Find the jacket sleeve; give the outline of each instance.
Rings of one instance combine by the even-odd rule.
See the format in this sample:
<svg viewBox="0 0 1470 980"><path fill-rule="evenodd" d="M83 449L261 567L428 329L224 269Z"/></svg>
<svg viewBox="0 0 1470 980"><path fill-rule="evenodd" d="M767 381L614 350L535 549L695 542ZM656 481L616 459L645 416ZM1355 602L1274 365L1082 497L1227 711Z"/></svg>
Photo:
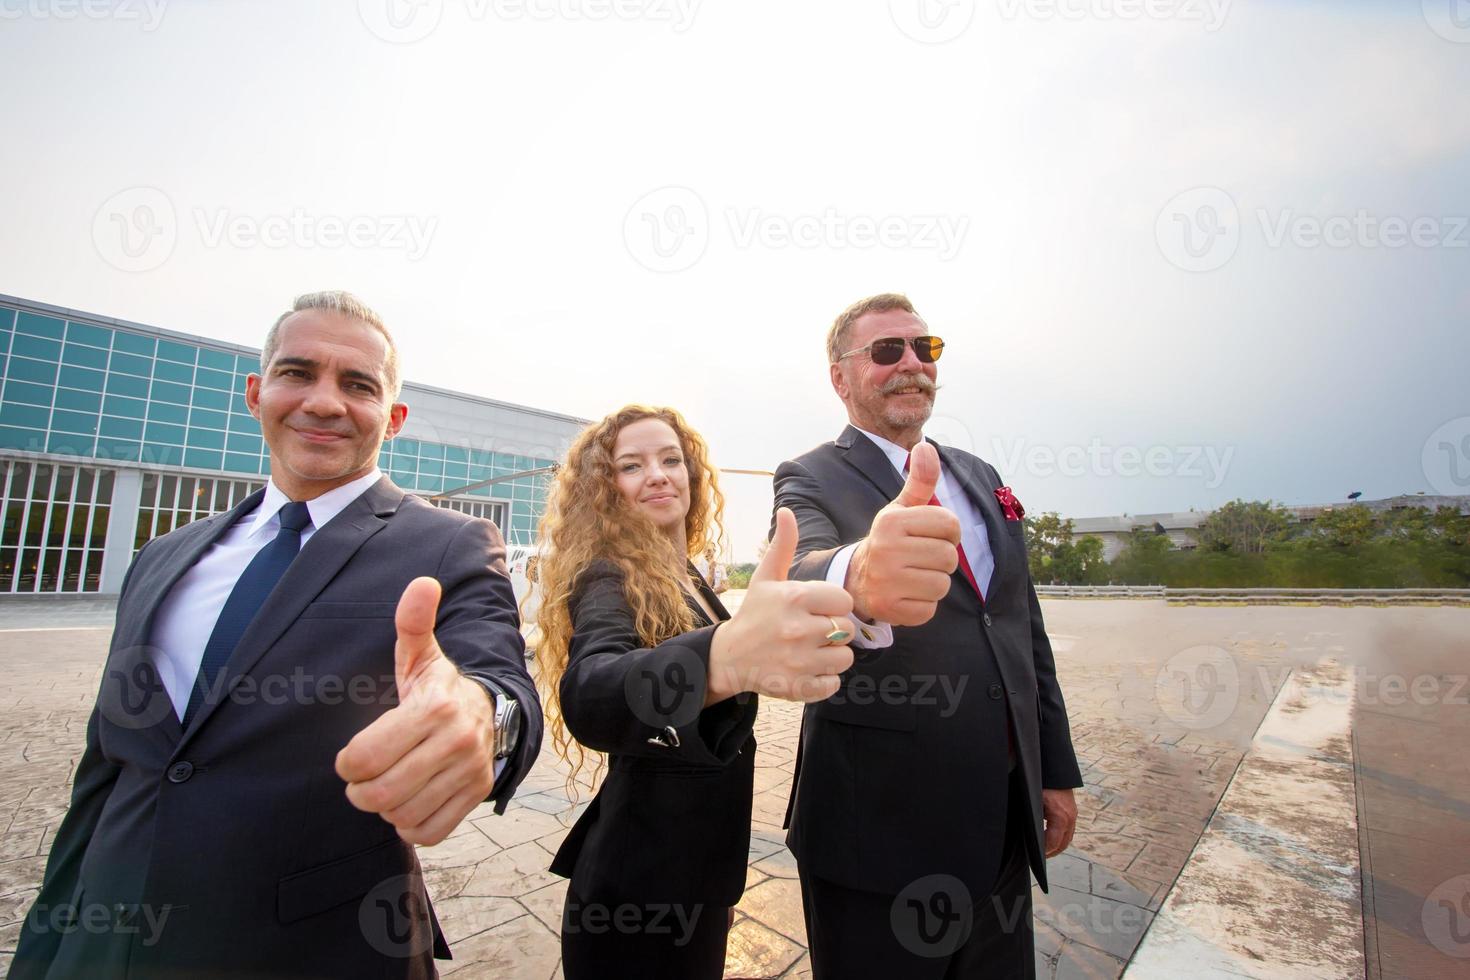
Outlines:
<svg viewBox="0 0 1470 980"><path fill-rule="evenodd" d="M582 573L569 603L573 630L566 671L559 686L563 716L569 732L582 744L597 751L648 758L687 765L725 766L735 758L753 730L757 699L745 694L705 707L711 640L717 625L692 630L650 648L642 645L624 594L622 573L610 563L596 562Z"/></svg>
<svg viewBox="0 0 1470 980"><path fill-rule="evenodd" d="M434 633L446 656L453 660L463 674L501 690L520 704L522 722L518 744L496 779L489 800L495 804L495 813L502 813L539 754L543 728L542 712L536 688L527 668L513 589L506 571L504 542L494 523L478 519L461 524L446 549L436 576L443 589Z"/></svg>
<svg viewBox="0 0 1470 980"><path fill-rule="evenodd" d="M798 545L788 578L796 580L823 580L835 554L843 547L854 542L840 540L835 524L823 505L823 497L817 480L798 462L788 461L779 466L774 478L774 498L771 527L768 536L775 534L775 512L784 506L792 509L798 523Z"/></svg>
<svg viewBox="0 0 1470 980"><path fill-rule="evenodd" d="M100 743L100 709L94 705L87 725L83 752L74 777L70 804L54 838L45 869L42 886L22 926L8 975L11 980L40 980L46 976L60 945L68 913L81 914L77 906L81 889L80 870L94 832L121 770L104 756ZM127 595L129 582L152 542L143 546L125 574L119 597L120 608ZM104 671L104 686L108 682Z"/></svg>

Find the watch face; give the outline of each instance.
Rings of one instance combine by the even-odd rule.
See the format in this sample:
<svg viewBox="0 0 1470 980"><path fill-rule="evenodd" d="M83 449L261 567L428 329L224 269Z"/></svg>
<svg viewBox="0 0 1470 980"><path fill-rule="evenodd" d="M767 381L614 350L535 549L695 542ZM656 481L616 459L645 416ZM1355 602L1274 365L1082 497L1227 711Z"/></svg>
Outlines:
<svg viewBox="0 0 1470 980"><path fill-rule="evenodd" d="M496 727L496 751L495 758L499 759L507 757L513 752L518 742L522 718L519 703L512 699L506 699L503 712L497 712Z"/></svg>

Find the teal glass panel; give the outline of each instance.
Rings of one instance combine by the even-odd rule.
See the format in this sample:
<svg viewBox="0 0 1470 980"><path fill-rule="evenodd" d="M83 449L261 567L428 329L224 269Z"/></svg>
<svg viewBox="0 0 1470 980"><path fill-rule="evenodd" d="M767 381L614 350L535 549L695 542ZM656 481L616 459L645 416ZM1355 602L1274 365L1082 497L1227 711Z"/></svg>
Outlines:
<svg viewBox="0 0 1470 980"><path fill-rule="evenodd" d="M154 362L152 375L154 379L187 385L192 384L194 367L178 363L160 359Z"/></svg>
<svg viewBox="0 0 1470 980"><path fill-rule="evenodd" d="M232 413L236 413L240 415L249 416L249 410L245 399L243 386L230 396L230 408Z"/></svg>
<svg viewBox="0 0 1470 980"><path fill-rule="evenodd" d="M442 477L420 475L417 479L417 485L416 489L434 492L438 492L445 488Z"/></svg>
<svg viewBox="0 0 1470 980"><path fill-rule="evenodd" d="M413 470L397 469L396 468L389 471L390 477L394 483L404 488L412 488L416 475Z"/></svg>
<svg viewBox="0 0 1470 980"><path fill-rule="evenodd" d="M193 366L197 359L198 348L188 345L168 340L160 339L157 343L157 358L177 362Z"/></svg>
<svg viewBox="0 0 1470 980"><path fill-rule="evenodd" d="M518 501L514 501L511 505L513 515L529 516L531 512L531 507L529 503Z"/></svg>
<svg viewBox="0 0 1470 980"><path fill-rule="evenodd" d="M47 452L61 454L80 456L92 456L95 445L95 436L87 434L53 431L49 436L47 442Z"/></svg>
<svg viewBox="0 0 1470 980"><path fill-rule="evenodd" d="M418 469L420 474L434 476L443 476L444 472L444 465L442 461L432 459L424 458L420 460Z"/></svg>
<svg viewBox="0 0 1470 980"><path fill-rule="evenodd" d="M10 352L11 356L19 356L54 362L59 360L62 346L59 342L49 339L21 334L17 334L13 337Z"/></svg>
<svg viewBox="0 0 1470 980"><path fill-rule="evenodd" d="M48 385L55 385L58 369L57 363L33 360L14 356L9 359L7 375L10 380L18 380Z"/></svg>
<svg viewBox="0 0 1470 980"><path fill-rule="evenodd" d="M139 461L141 453L141 445L138 441L99 437L94 452L99 459L108 459L124 461Z"/></svg>
<svg viewBox="0 0 1470 980"><path fill-rule="evenodd" d="M189 411L183 407L159 402L151 402L147 410L147 420L178 425L186 425Z"/></svg>
<svg viewBox="0 0 1470 980"><path fill-rule="evenodd" d="M227 436L225 446L226 450L233 453L245 454L257 456L261 453L264 441L261 437L244 434L232 433Z"/></svg>
<svg viewBox="0 0 1470 980"><path fill-rule="evenodd" d="M60 340L64 335L64 321L60 319L27 312L19 312L15 326L16 334L26 334Z"/></svg>
<svg viewBox="0 0 1470 980"><path fill-rule="evenodd" d="M16 403L49 407L51 402L54 389L50 386L27 383L12 379L6 382L4 393L4 399L7 404Z"/></svg>
<svg viewBox="0 0 1470 980"><path fill-rule="evenodd" d="M419 453L421 459L426 459L443 460L445 447L441 444L435 443L424 442L420 444Z"/></svg>
<svg viewBox="0 0 1470 980"><path fill-rule="evenodd" d="M170 425L151 421L146 425L144 440L150 444L166 444L183 446L185 438L185 428L180 425Z"/></svg>
<svg viewBox="0 0 1470 980"><path fill-rule="evenodd" d="M414 458L418 457L420 444L418 440L405 437L399 437L392 440L390 445L395 454Z"/></svg>
<svg viewBox="0 0 1470 980"><path fill-rule="evenodd" d="M114 373L109 375L106 382L105 391L109 394L121 395L133 398L146 398L149 391L149 383L146 379L133 377Z"/></svg>
<svg viewBox="0 0 1470 980"><path fill-rule="evenodd" d="M0 409L0 425L7 425L42 430L47 428L50 416L50 408L30 405L13 404L7 401Z"/></svg>
<svg viewBox="0 0 1470 980"><path fill-rule="evenodd" d="M72 365L101 370L106 368L109 355L107 351L69 343L64 348L61 360L63 364Z"/></svg>
<svg viewBox="0 0 1470 980"><path fill-rule="evenodd" d="M145 461L154 463L158 465L175 466L182 465L184 449L178 446L158 445L145 442L143 449Z"/></svg>
<svg viewBox="0 0 1470 980"><path fill-rule="evenodd" d="M197 407L191 410L189 417L191 426L222 430L227 426L228 415L225 413L201 409Z"/></svg>
<svg viewBox="0 0 1470 980"><path fill-rule="evenodd" d="M203 449L190 448L185 451L184 458L184 465L203 469L218 470L222 468L223 458L223 452Z"/></svg>
<svg viewBox="0 0 1470 980"><path fill-rule="evenodd" d="M258 472L259 462L259 456L236 454L226 452L223 456L223 469L232 472L254 474Z"/></svg>
<svg viewBox="0 0 1470 980"><path fill-rule="evenodd" d="M251 416L232 413L229 416L229 431L236 433L244 433L254 435L259 435L261 430L258 422Z"/></svg>
<svg viewBox="0 0 1470 980"><path fill-rule="evenodd" d="M197 408L202 408L222 412L227 412L230 405L230 396L226 393L197 387L192 390L192 404Z"/></svg>
<svg viewBox="0 0 1470 980"><path fill-rule="evenodd" d="M98 416L94 413L89 413L61 410L57 410L52 412L51 421L51 429L65 432L95 435L97 431Z"/></svg>
<svg viewBox="0 0 1470 980"><path fill-rule="evenodd" d="M145 378L151 375L153 362L150 358L114 351L110 361L110 369L114 374L121 373Z"/></svg>
<svg viewBox="0 0 1470 980"><path fill-rule="evenodd" d="M191 448L198 448L216 450L223 450L225 443L225 433L207 429L197 429L192 427L188 430L187 445Z"/></svg>
<svg viewBox="0 0 1470 980"><path fill-rule="evenodd" d="M445 447L444 458L448 462L468 463L468 451L465 447L449 445Z"/></svg>
<svg viewBox="0 0 1470 980"><path fill-rule="evenodd" d="M201 367L197 369L194 383L223 391L233 390L235 381L232 373L222 372Z"/></svg>
<svg viewBox="0 0 1470 980"><path fill-rule="evenodd" d="M235 372L241 375L260 371L260 363L259 356L241 355L237 355L235 365Z"/></svg>
<svg viewBox="0 0 1470 980"><path fill-rule="evenodd" d="M199 367L233 373L235 367L235 355L207 348L199 348Z"/></svg>
<svg viewBox="0 0 1470 980"><path fill-rule="evenodd" d="M16 427L0 424L0 448L21 450L31 452L40 451L43 438L43 434L31 429Z"/></svg>
<svg viewBox="0 0 1470 980"><path fill-rule="evenodd" d="M150 390L150 397L156 401L163 401L180 405L189 405L190 390L188 386L154 380Z"/></svg>
<svg viewBox="0 0 1470 980"><path fill-rule="evenodd" d="M66 326L66 339L69 344L83 344L106 350L111 346L112 334L110 330L86 324L74 322L68 322Z"/></svg>
<svg viewBox="0 0 1470 980"><path fill-rule="evenodd" d="M100 411L102 400L102 395L94 391L80 391L63 388L57 388L55 395L55 408L74 411L89 412L94 415Z"/></svg>
<svg viewBox="0 0 1470 980"><path fill-rule="evenodd" d="M113 344L113 350L136 355L141 355L151 359L156 346L153 338L118 330L114 331Z"/></svg>
<svg viewBox="0 0 1470 980"><path fill-rule="evenodd" d="M446 462L444 465L444 474L446 478L457 480L462 483L469 483L468 470L467 464L461 463L454 463Z"/></svg>
<svg viewBox="0 0 1470 980"><path fill-rule="evenodd" d="M135 440L141 440L145 423L138 420L103 416L99 423L99 436Z"/></svg>
<svg viewBox="0 0 1470 980"><path fill-rule="evenodd" d="M4 332L13 330L16 311L12 308L0 307L0 332Z"/></svg>
<svg viewBox="0 0 1470 980"><path fill-rule="evenodd" d="M473 450L470 455L470 460L473 464L481 466L488 467L493 464L493 453L482 450Z"/></svg>
<svg viewBox="0 0 1470 980"><path fill-rule="evenodd" d="M109 395L104 398L103 407L104 413L131 419L144 419L147 404L144 400L113 395Z"/></svg>
<svg viewBox="0 0 1470 980"><path fill-rule="evenodd" d="M84 368L74 367L63 365L60 369L57 384L63 387L75 388L91 392L102 392L105 381L105 372Z"/></svg>

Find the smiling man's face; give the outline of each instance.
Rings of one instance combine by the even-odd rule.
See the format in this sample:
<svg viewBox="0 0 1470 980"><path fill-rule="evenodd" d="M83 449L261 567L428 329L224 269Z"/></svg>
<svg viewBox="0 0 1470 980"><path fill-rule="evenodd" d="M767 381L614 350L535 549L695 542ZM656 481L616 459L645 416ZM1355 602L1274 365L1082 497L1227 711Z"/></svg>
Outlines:
<svg viewBox="0 0 1470 980"><path fill-rule="evenodd" d="M831 381L848 410L850 421L858 427L910 448L918 438L933 409L937 374L936 363L920 362L911 345L906 345L901 359L893 365L877 365L867 353L854 354L831 365ZM843 344L844 352L863 348L878 338L900 337L905 340L929 334L928 328L917 315L901 310L866 313L854 321Z"/></svg>
<svg viewBox="0 0 1470 980"><path fill-rule="evenodd" d="M407 406L393 401L387 385L387 339L369 324L330 310L304 310L293 314L280 324L276 349L264 372L247 377L246 403L260 424L271 455L271 478L292 500L308 500L369 473L376 463L382 442L400 432L407 415Z"/></svg>

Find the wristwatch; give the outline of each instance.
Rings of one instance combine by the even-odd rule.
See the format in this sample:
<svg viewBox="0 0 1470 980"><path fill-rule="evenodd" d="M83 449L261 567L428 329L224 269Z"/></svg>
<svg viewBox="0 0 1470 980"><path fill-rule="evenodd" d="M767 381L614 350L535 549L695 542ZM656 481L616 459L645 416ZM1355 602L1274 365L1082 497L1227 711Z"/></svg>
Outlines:
<svg viewBox="0 0 1470 980"><path fill-rule="evenodd" d="M522 725L522 712L518 701L504 692L497 684L482 677L475 677L485 688L494 703L494 727L493 760L498 761L510 757L517 747Z"/></svg>

